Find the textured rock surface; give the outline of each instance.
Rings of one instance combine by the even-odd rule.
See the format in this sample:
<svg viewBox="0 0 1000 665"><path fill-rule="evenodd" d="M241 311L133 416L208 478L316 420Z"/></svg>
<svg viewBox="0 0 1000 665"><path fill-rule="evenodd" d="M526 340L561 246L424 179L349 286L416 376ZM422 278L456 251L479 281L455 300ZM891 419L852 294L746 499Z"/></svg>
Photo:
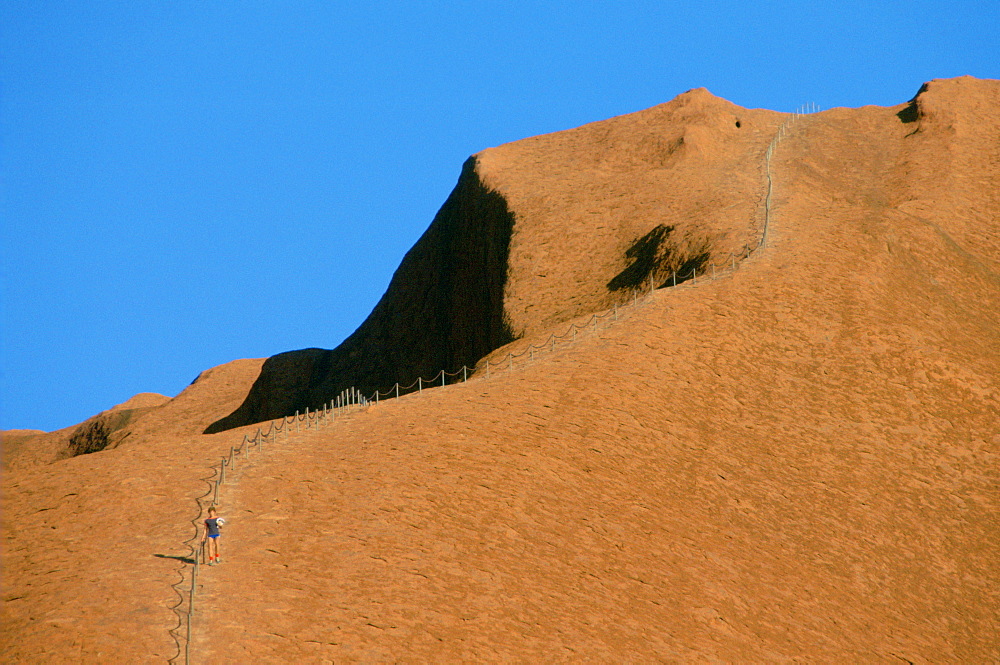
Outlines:
<svg viewBox="0 0 1000 665"><path fill-rule="evenodd" d="M799 120L774 156L775 204L770 246L730 276L657 291L608 325L506 371L374 407L320 431L302 431L239 469L222 495L224 565L203 570L193 648L195 660L230 662L536 661L911 662L990 662L1000 660L1000 498L1000 159L1000 82L964 79L931 82L913 103L891 108L834 109ZM241 404L261 361L234 380L209 382L134 423L139 430L117 448L4 474L4 590L0 658L6 661L145 662L176 655L173 583L179 582L208 468L251 428L204 436L189 429ZM512 334L524 336L494 355L546 339L553 318L508 315ZM520 265L522 251L514 226L509 264ZM636 226L634 238L665 222L657 217ZM554 275L586 274L561 264L548 268Z"/></svg>
<svg viewBox="0 0 1000 665"><path fill-rule="evenodd" d="M772 246L730 278L659 292L615 326L495 379L433 392L409 403L383 405L358 420L283 450L266 465L248 470L227 498L233 523L231 560L204 578L210 611L198 650L215 658L354 661L437 660L989 662L1000 658L1000 542L997 524L1000 439L1000 246L998 122L990 110L1000 98L997 82L933 82L918 100L919 118L902 123L895 108L837 109L801 120L775 156L779 183Z"/></svg>

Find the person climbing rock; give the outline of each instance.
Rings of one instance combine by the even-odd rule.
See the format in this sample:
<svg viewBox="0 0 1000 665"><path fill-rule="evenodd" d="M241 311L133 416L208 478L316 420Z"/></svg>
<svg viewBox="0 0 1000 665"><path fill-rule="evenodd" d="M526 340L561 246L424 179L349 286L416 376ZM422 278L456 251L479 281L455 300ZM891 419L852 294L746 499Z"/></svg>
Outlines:
<svg viewBox="0 0 1000 665"><path fill-rule="evenodd" d="M221 562L219 546L220 528L226 521L222 518L218 517L216 508L213 506L208 509L208 518L204 521L205 531L201 542L204 545L208 540L207 552L209 565L214 565Z"/></svg>

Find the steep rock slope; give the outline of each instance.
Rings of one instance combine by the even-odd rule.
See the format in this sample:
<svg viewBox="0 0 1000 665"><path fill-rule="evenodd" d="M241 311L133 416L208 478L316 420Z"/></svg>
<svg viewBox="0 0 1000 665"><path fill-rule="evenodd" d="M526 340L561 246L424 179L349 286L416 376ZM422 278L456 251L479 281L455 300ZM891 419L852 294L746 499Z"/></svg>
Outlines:
<svg viewBox="0 0 1000 665"><path fill-rule="evenodd" d="M204 658L240 661L511 660L773 662L990 662L1000 658L1000 541L997 523L1000 450L1000 305L997 119L1000 83L963 80L931 82L915 101L916 107L835 109L800 121L776 155L777 192L772 246L731 277L656 293L613 327L504 375L430 392L419 399L379 405L367 414L281 450L228 489L224 508L232 519L227 563L205 575L205 620L194 646Z"/></svg>
<svg viewBox="0 0 1000 665"><path fill-rule="evenodd" d="M22 442L22 455L3 475L3 603L0 607L0 661L7 663L68 662L118 663L160 662L177 655L177 645L168 631L179 622L173 609L180 599L176 588L189 551L183 542L195 534L191 520L197 516L195 498L206 493L209 466L227 452L238 432L209 436L200 433L205 426L243 401L264 360L237 360L205 371L175 399L144 393L75 427L33 437ZM67 458L63 452L74 432L133 409L144 409L141 415L114 433L121 437L116 446ZM38 446L38 437L49 437L48 448Z"/></svg>
<svg viewBox="0 0 1000 665"><path fill-rule="evenodd" d="M743 109L698 88L651 109L482 151L467 161L457 186L425 234L405 257L382 300L356 332L333 351L310 349L270 357L244 405L206 430L214 432L319 406L350 385L369 393L466 366L473 367L483 355L513 340L625 299L629 291L652 280L661 285L675 268L689 271L758 239L761 220L762 157L782 116L774 112Z"/></svg>
<svg viewBox="0 0 1000 665"><path fill-rule="evenodd" d="M296 435L234 476L221 506L230 519L224 566L203 571L193 657L231 662L434 660L641 660L990 662L1000 659L997 468L1000 462L998 206L997 81L932 81L910 106L834 110L800 120L775 156L776 192L772 245L731 277L659 291L611 327L503 374L385 404L329 429ZM139 430L116 448L4 473L0 660L7 662L161 662L178 654L175 612L197 509L215 464L249 429L199 436L190 429L239 406L262 361L247 361L222 391L187 392L134 423ZM525 329L513 348L545 336L541 326Z"/></svg>

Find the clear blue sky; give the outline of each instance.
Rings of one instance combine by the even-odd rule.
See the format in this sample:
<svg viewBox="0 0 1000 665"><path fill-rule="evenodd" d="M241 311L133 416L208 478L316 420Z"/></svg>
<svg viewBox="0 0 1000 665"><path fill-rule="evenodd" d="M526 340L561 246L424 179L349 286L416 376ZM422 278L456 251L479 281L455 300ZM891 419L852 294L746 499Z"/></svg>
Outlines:
<svg viewBox="0 0 1000 665"><path fill-rule="evenodd" d="M0 427L55 430L81 421L142 391L177 395L201 370L232 360L314 346L332 348L357 327L378 300L404 253L424 231L456 182L463 159L482 148L642 109L699 86L740 105L788 111L806 101L829 106L894 105L908 100L926 79L956 76L1000 77L1000 4L995 0L845 2L391 2L14 2L0 1L0 219L2 238Z"/></svg>

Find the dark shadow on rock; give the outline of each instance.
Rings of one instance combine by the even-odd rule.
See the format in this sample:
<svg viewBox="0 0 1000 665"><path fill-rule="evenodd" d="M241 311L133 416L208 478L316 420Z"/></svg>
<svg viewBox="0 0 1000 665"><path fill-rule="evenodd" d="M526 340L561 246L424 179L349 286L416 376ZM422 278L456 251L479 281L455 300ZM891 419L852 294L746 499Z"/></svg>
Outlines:
<svg viewBox="0 0 1000 665"><path fill-rule="evenodd" d="M915 122L919 119L919 109L916 100L911 100L905 108L896 114L896 115L903 124Z"/></svg>
<svg viewBox="0 0 1000 665"><path fill-rule="evenodd" d="M196 560L192 557L171 555L157 554L153 554L154 557L165 559L170 559L179 561L186 564L194 564Z"/></svg>
<svg viewBox="0 0 1000 665"><path fill-rule="evenodd" d="M661 281L657 284L657 288L663 288L682 283L694 278L696 274L705 276L711 255L709 251L703 250L691 256L686 257L678 264L670 270L670 276L664 278L662 271L658 276Z"/></svg>
<svg viewBox="0 0 1000 665"><path fill-rule="evenodd" d="M895 115L904 124L916 122L920 119L920 110L918 100L919 96L929 88L925 82L918 91L918 92L908 103L906 107Z"/></svg>
<svg viewBox="0 0 1000 665"><path fill-rule="evenodd" d="M352 385L366 394L391 389L396 383L409 384L419 376L429 379L443 369L450 373L473 365L488 352L515 340L504 312L504 296L514 218L501 194L487 188L479 178L474 157L467 159L456 186L425 233L404 257L384 295L364 323L335 350L309 349L282 353L266 360L245 401L236 411L209 426L204 433L214 433L319 407Z"/></svg>
<svg viewBox="0 0 1000 665"><path fill-rule="evenodd" d="M140 416L158 407L141 407L139 408L105 411L89 419L78 426L70 437L67 448L61 453L60 458L71 457L98 452L115 447L131 434L126 427Z"/></svg>
<svg viewBox="0 0 1000 665"><path fill-rule="evenodd" d="M702 271L711 257L707 242L696 245L693 251L689 248L683 250L670 242L674 227L660 224L634 242L626 251L624 257L629 265L606 284L609 291L648 288L651 279L658 288L674 285L674 272L677 285L691 278L695 270Z"/></svg>
<svg viewBox="0 0 1000 665"><path fill-rule="evenodd" d="M608 282L607 287L610 291L618 291L624 289L634 289L648 283L649 279L663 258L660 254L661 247L675 228L671 226L659 225L648 233L634 242L625 253L625 258L632 263Z"/></svg>

